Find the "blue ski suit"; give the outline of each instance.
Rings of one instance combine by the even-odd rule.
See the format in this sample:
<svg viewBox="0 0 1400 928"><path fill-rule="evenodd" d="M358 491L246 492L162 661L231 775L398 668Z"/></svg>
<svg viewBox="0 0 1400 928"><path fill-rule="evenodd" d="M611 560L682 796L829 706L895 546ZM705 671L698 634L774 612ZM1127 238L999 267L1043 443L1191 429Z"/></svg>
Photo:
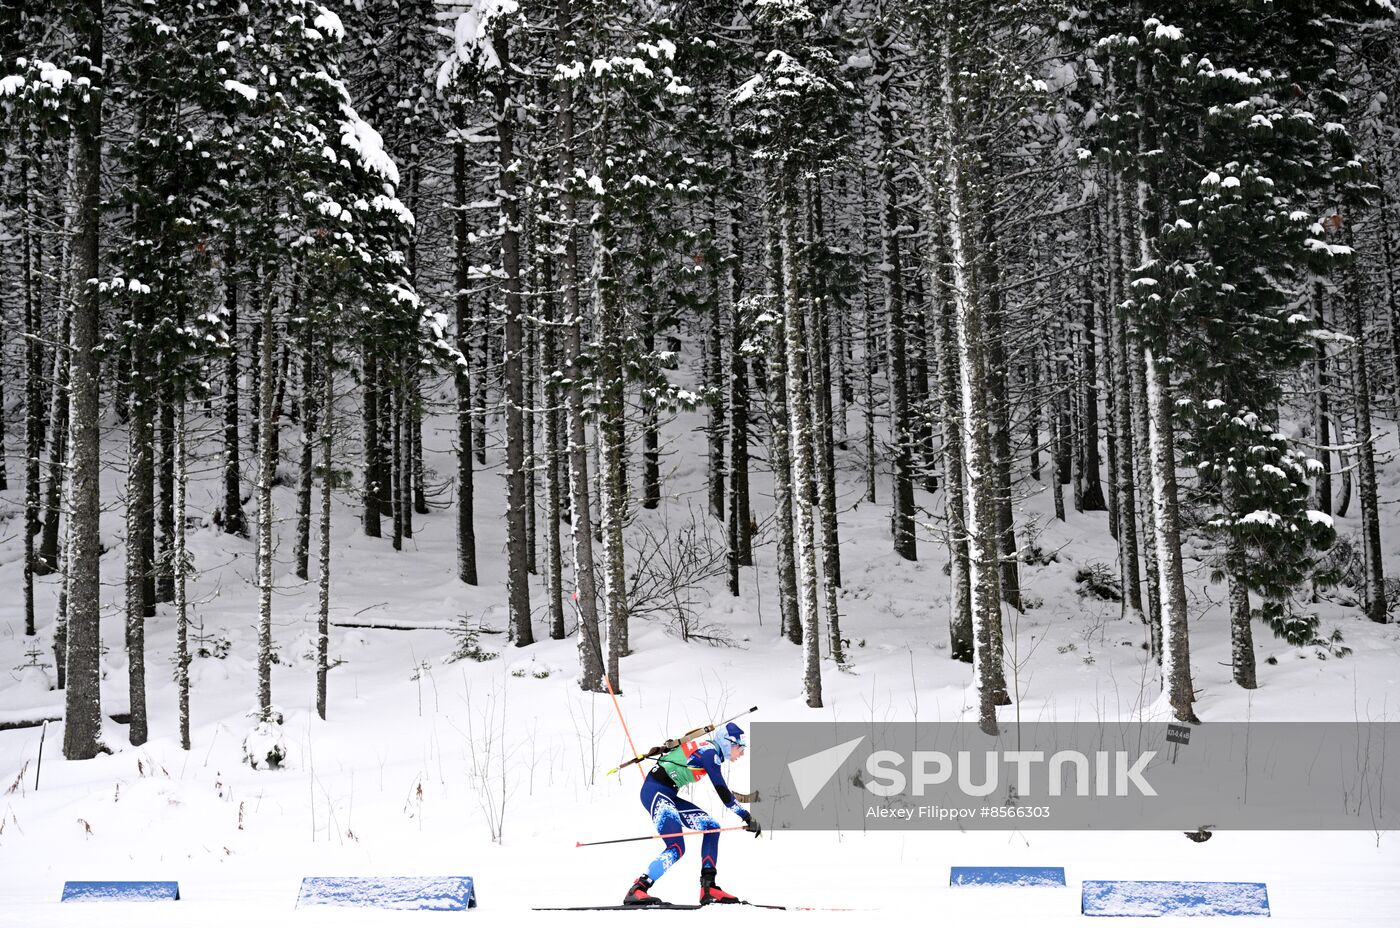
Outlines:
<svg viewBox="0 0 1400 928"><path fill-rule="evenodd" d="M668 835L664 849L649 865L646 875L654 882L681 858L685 850L684 838L674 833L684 830L711 830L701 838L702 868L716 868L719 840L718 823L701 808L678 795L676 779L689 783L708 776L720 800L747 824L751 814L741 806L725 782L720 768L725 758L710 740L684 743L665 757L645 778L639 798L650 815L659 835Z"/></svg>

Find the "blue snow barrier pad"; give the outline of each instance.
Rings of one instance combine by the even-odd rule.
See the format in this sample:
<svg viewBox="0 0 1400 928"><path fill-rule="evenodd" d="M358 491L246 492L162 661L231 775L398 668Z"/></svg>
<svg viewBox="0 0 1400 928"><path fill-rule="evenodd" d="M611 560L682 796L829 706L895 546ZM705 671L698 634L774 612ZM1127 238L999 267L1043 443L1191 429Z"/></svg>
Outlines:
<svg viewBox="0 0 1400 928"><path fill-rule="evenodd" d="M444 911L474 909L477 904L472 878L453 876L401 876L397 877L308 877L303 879L296 906L335 906L366 907L405 910L433 910Z"/></svg>
<svg viewBox="0 0 1400 928"><path fill-rule="evenodd" d="M951 867L949 886L986 885L1021 887L1062 887L1066 885L1064 867Z"/></svg>
<svg viewBox="0 0 1400 928"><path fill-rule="evenodd" d="M1109 881L1087 881L1083 882L1082 913L1087 916L1259 916L1268 917L1270 913L1266 884L1250 882Z"/></svg>
<svg viewBox="0 0 1400 928"><path fill-rule="evenodd" d="M146 902L151 901L178 901L180 897L178 883L173 881L67 881L64 885L61 902L97 902L120 901Z"/></svg>

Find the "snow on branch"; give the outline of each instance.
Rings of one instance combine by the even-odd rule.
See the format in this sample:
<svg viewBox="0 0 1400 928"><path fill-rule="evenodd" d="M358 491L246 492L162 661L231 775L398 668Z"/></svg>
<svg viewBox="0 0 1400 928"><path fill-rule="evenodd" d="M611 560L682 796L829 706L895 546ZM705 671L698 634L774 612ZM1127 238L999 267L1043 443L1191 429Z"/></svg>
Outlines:
<svg viewBox="0 0 1400 928"><path fill-rule="evenodd" d="M448 88L457 78L463 67L486 72L499 69L500 63L491 37L499 21L518 12L518 0L470 0L465 10L457 15L454 30L454 49L438 71L437 86L440 91Z"/></svg>

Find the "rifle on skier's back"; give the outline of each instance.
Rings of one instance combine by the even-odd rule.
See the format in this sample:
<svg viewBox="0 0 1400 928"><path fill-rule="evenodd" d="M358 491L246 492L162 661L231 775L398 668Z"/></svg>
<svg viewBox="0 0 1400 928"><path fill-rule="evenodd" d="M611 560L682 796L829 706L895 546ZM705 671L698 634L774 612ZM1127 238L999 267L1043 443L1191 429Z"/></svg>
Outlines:
<svg viewBox="0 0 1400 928"><path fill-rule="evenodd" d="M676 738L668 739L658 746L654 746L644 753L628 759L609 771L608 775L614 774L631 765L653 758L658 757L686 742L696 740L713 732L720 727L745 715L758 711L759 707L755 706L722 721L695 728Z"/></svg>

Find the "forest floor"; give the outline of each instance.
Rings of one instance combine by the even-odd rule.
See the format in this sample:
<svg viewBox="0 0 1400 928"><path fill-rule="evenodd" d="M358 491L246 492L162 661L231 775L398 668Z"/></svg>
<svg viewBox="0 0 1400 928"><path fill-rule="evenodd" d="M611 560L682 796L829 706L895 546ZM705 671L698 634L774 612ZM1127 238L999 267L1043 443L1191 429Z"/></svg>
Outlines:
<svg viewBox="0 0 1400 928"><path fill-rule="evenodd" d="M57 904L66 879L178 879L183 902L81 909L110 925L416 925L437 918L416 913L293 908L303 875L472 875L479 889L480 914L533 922L599 924L612 913L533 913L531 906L614 905L658 847L647 842L577 849L574 842L647 834L651 824L637 802L638 774L605 775L628 751L610 700L577 689L577 638L549 641L538 577L531 591L539 643L520 650L506 643L502 450L492 447L476 493L482 585L469 589L455 579L454 513L446 507L419 518L403 552L361 534L355 498L336 498L332 622L417 628L333 627L328 720L314 713L316 583L291 574L292 487L279 488L273 699L284 712L289 757L281 770L252 771L241 756L256 697L257 594L252 585L254 545L206 527L190 538L198 572L191 615L216 655L192 663L192 751L178 747L172 609L163 605L146 630L151 741L132 749L124 725L107 720L103 740L115 753L85 762L63 761L61 722L49 724L40 771L40 727L0 731L0 925L71 925L74 907ZM1177 832L949 831L799 833L768 830L758 841L738 832L721 838L720 884L753 902L861 910L796 915L730 906L725 915L746 924L806 917L855 924L892 915L980 926L1059 925L1078 920L1080 879L1211 879L1267 882L1274 919L1295 925L1400 925L1400 839L1377 832L1223 832L1198 845ZM736 599L717 577L699 594L691 629L721 641L683 640L664 616L636 617L622 671L621 709L639 746L758 704L760 720L976 720L969 666L948 659L946 557L932 525L920 527L918 563L901 562L890 550L886 481L878 504L865 503L858 461L846 460L840 480L843 576L840 605L847 666L823 660L824 709L804 706L800 650L779 637L772 544L764 544ZM1056 561L1024 568L1023 586L1035 606L1006 625L1020 717L1070 721L1163 718L1159 684L1140 623L1121 618L1119 604L1082 595L1076 571L1115 560L1103 512L1051 521L1049 490L1024 481L1017 520ZM1193 668L1202 721L1400 721L1400 625L1371 625L1357 609L1324 602L1322 632L1341 631L1349 656L1287 646L1256 625L1260 688L1248 693L1231 684L1225 592L1200 559L1188 558ZM39 658L22 632L19 492L0 497L0 722L62 715L61 693L50 690L56 578L39 581ZM121 430L111 429L103 562L104 715L127 709L122 623ZM699 413L667 424L662 509L639 518L677 533L694 519L720 545L719 525L704 527L703 446ZM1068 888L1027 890L950 889L949 865L1063 865ZM1381 426L1386 574L1400 576L1400 477L1394 428ZM433 482L452 475L450 422L432 419L424 440ZM673 902L694 902L699 854L688 854L654 891ZM495 660L449 660L463 616L485 629L477 644ZM219 487L212 464L192 484L191 512L209 516ZM691 798L737 825L703 786ZM771 511L768 483L755 484L755 513ZM941 514L941 499L920 492L919 505ZM739 762L730 780L744 790L748 761ZM1357 532L1356 502L1340 533Z"/></svg>

